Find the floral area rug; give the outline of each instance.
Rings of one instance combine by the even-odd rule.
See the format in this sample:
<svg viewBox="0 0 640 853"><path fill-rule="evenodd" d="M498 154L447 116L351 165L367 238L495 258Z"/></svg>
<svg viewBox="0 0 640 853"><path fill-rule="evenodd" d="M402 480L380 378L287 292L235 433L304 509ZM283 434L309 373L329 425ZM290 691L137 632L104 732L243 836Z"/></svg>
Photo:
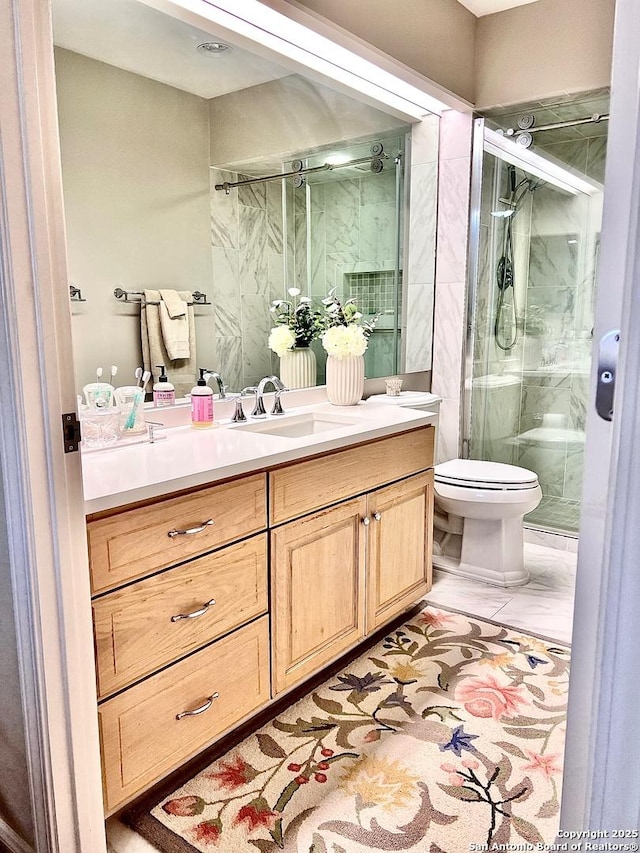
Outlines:
<svg viewBox="0 0 640 853"><path fill-rule="evenodd" d="M422 853L461 853L479 845L553 844L558 824L569 658L566 648L478 618L429 606L346 668L147 811L144 834L163 851L219 851L223 853L370 853L374 851L418 851Z"/></svg>

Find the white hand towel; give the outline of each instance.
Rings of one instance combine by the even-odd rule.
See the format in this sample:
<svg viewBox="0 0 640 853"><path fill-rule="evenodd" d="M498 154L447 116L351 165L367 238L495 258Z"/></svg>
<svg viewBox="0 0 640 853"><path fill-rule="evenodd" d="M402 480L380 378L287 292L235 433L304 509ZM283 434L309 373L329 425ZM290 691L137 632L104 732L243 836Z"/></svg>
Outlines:
<svg viewBox="0 0 640 853"><path fill-rule="evenodd" d="M169 305L161 298L159 308L160 323L164 345L171 360L190 358L190 324L187 301L192 295L184 290L180 292L163 290L159 292L161 296L171 293ZM170 306L175 306L180 302L184 308L178 307L178 311L183 311L172 318L170 310Z"/></svg>
<svg viewBox="0 0 640 853"><path fill-rule="evenodd" d="M191 300L192 294L184 291L179 293L175 290L159 289L160 298L164 301L170 318L175 319L183 317L187 314L187 302ZM186 294L186 299L184 298Z"/></svg>
<svg viewBox="0 0 640 853"><path fill-rule="evenodd" d="M144 295L144 302L141 308L141 338L144 369L150 371L156 381L159 374L156 365L164 364L171 382L175 388L177 399L189 393L195 383L196 373L196 366L195 325L193 315L193 307L188 305L189 329L190 333L189 346L191 357L184 359L172 360L165 347L160 323L160 292L153 290L145 290Z"/></svg>

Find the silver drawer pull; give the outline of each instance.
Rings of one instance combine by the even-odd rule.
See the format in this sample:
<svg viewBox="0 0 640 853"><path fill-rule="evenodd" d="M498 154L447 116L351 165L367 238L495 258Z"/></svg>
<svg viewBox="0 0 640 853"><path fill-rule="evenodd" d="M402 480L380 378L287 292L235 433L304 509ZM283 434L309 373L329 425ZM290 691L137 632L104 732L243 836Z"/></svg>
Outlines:
<svg viewBox="0 0 640 853"><path fill-rule="evenodd" d="M175 530L168 531L167 535L171 538L181 535L191 535L196 534L205 530L207 526L210 526L214 524L214 519L208 519L198 526L191 528L183 530Z"/></svg>
<svg viewBox="0 0 640 853"><path fill-rule="evenodd" d="M216 604L216 599L212 599L206 603L199 609L190 613L186 614L181 614L175 615L171 617L171 622L176 622L183 619L189 619L196 618L205 614L208 610L208 609Z"/></svg>
<svg viewBox="0 0 640 853"><path fill-rule="evenodd" d="M176 715L176 720L179 720L185 717L189 717L198 715L208 710L212 705L215 699L219 698L219 694L220 693L216 692L211 695L203 705L195 709L187 711L182 712Z"/></svg>
<svg viewBox="0 0 640 853"><path fill-rule="evenodd" d="M365 517L361 519L364 526L369 526L371 522L371 520L369 517Z"/></svg>
<svg viewBox="0 0 640 853"><path fill-rule="evenodd" d="M377 521L380 521L381 519L381 513L376 511L372 514L372 518Z"/></svg>

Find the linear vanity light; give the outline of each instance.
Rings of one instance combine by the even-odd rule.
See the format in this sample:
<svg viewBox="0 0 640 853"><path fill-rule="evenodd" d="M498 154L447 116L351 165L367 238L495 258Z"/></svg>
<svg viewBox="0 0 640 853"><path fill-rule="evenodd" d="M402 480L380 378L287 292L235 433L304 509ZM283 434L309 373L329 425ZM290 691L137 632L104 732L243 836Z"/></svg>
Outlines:
<svg viewBox="0 0 640 853"><path fill-rule="evenodd" d="M440 114L451 107L441 100L320 34L257 0L141 0L147 5L168 12L172 6L195 14L301 64L312 70L343 84L418 121L431 113Z"/></svg>
<svg viewBox="0 0 640 853"><path fill-rule="evenodd" d="M560 189L575 195L582 193L592 196L603 191L603 186L575 174L554 160L523 147L510 138L489 129L485 127L484 136L484 150L500 159L518 167L529 173L538 177Z"/></svg>

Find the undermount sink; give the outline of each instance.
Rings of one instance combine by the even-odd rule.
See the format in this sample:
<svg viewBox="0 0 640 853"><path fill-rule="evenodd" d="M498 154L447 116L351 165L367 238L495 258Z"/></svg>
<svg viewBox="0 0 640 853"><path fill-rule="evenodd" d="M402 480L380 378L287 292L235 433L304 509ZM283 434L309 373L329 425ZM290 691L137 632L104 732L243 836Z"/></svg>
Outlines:
<svg viewBox="0 0 640 853"><path fill-rule="evenodd" d="M235 427L239 431L245 431L253 433L267 434L282 437L299 438L323 432L356 425L359 421L337 415L311 412L295 416L290 416L280 420L271 419L266 421L259 421Z"/></svg>

